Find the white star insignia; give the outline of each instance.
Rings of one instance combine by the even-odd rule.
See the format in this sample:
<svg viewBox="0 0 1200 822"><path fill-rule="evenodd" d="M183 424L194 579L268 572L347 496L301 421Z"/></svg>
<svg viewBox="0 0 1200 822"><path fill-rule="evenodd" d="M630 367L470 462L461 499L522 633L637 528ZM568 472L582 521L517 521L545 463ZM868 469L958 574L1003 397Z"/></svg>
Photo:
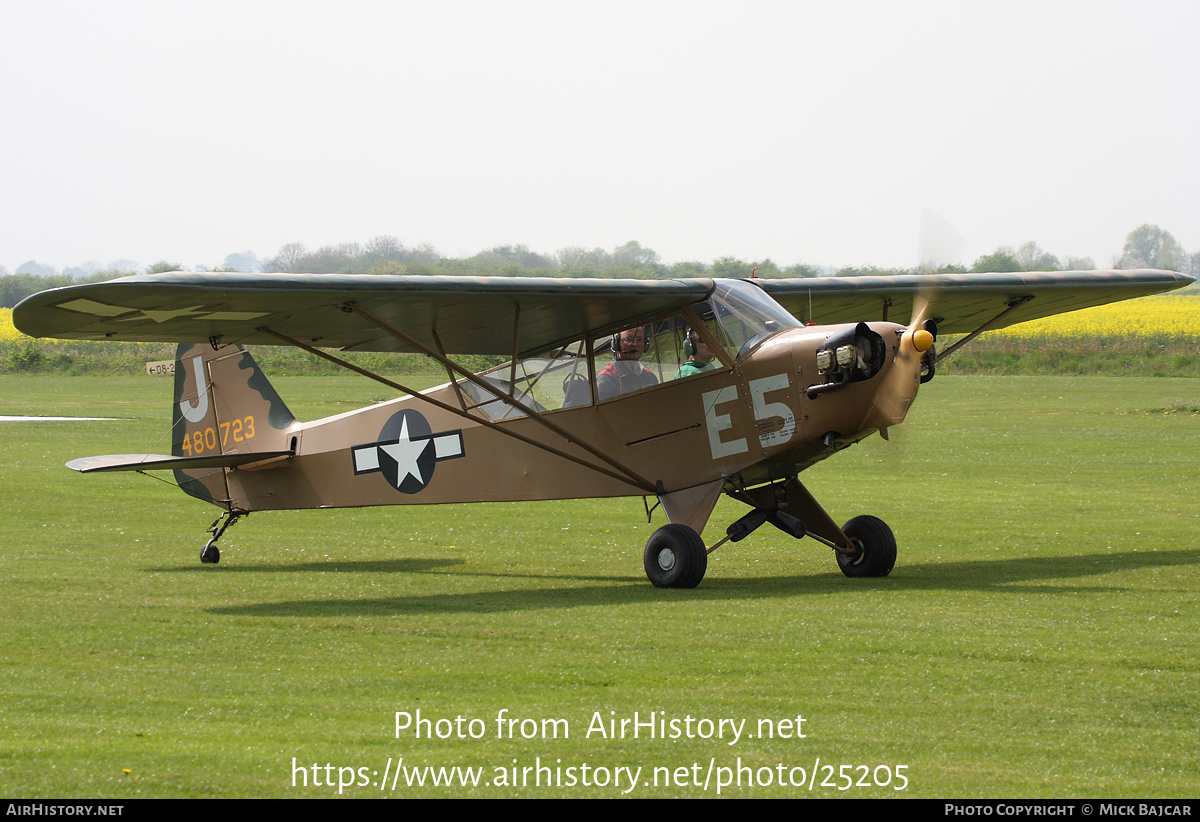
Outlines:
<svg viewBox="0 0 1200 822"><path fill-rule="evenodd" d="M415 477L418 482L423 485L427 482L420 472L418 461L432 442L429 438L415 441L410 439L407 426L407 419L404 419L398 439L395 443L380 444L379 449L385 453L397 463L397 487L410 476Z"/></svg>
<svg viewBox="0 0 1200 822"><path fill-rule="evenodd" d="M56 307L71 311L100 317L119 318L119 322L132 322L148 319L160 324L181 317L198 320L215 321L247 321L266 316L268 312L230 311L208 311L202 305L179 309L142 309L106 304L87 299L78 299L62 303Z"/></svg>

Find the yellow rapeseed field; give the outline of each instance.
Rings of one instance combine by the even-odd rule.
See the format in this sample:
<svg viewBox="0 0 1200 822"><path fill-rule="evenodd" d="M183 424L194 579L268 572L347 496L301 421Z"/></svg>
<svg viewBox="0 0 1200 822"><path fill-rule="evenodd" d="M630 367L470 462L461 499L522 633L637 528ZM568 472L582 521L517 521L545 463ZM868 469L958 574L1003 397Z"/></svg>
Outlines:
<svg viewBox="0 0 1200 822"><path fill-rule="evenodd" d="M1087 309L1028 322L988 333L991 338L1035 339L1058 338L1069 340L1116 338L1156 340L1200 340L1200 294L1171 294L1146 297Z"/></svg>
<svg viewBox="0 0 1200 822"><path fill-rule="evenodd" d="M23 336L14 327L12 321L12 309L6 308L0 308L0 343L12 342L17 340Z"/></svg>

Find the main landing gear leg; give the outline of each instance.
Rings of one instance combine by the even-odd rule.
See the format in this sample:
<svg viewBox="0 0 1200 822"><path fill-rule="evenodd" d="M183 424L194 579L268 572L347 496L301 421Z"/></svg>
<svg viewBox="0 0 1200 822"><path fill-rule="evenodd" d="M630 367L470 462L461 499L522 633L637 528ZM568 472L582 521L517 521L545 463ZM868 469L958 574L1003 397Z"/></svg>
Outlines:
<svg viewBox="0 0 1200 822"><path fill-rule="evenodd" d="M882 577L888 575L896 563L897 549L895 538L890 528L881 520L872 516L857 516L839 528L795 476L784 482L743 490L731 495L755 509L730 526L728 539L739 541L766 521L797 538L807 535L833 549L840 569L847 577Z"/></svg>
<svg viewBox="0 0 1200 822"><path fill-rule="evenodd" d="M201 551L200 558L202 563L209 564L217 564L220 559L220 553L216 543L227 529L248 512L232 509L222 513L207 530L213 535Z"/></svg>

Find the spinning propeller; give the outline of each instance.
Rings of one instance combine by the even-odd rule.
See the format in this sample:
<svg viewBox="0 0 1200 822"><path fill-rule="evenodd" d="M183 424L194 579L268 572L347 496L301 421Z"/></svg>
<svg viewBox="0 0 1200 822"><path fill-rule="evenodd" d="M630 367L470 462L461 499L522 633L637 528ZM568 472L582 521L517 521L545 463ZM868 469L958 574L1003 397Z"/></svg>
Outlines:
<svg viewBox="0 0 1200 822"><path fill-rule="evenodd" d="M875 395L874 405L881 418L881 432L886 439L886 426L902 423L921 383L929 379L921 374L923 367L927 367L932 376L932 357L928 354L932 351L935 340L936 328L930 317L933 298L928 294L921 294L914 298L912 319L899 338L895 357Z"/></svg>
<svg viewBox="0 0 1200 822"><path fill-rule="evenodd" d="M903 421L908 409L916 395L918 386L932 378L934 369L934 344L936 337L936 325L932 320L933 293L923 292L914 297L912 314L909 325L901 336L894 361L876 393L875 407L885 425L894 425ZM928 208L923 208L919 242L919 269L922 274L936 273L939 268L960 258L964 247L962 236L940 215ZM881 434L887 439L886 427L881 427Z"/></svg>

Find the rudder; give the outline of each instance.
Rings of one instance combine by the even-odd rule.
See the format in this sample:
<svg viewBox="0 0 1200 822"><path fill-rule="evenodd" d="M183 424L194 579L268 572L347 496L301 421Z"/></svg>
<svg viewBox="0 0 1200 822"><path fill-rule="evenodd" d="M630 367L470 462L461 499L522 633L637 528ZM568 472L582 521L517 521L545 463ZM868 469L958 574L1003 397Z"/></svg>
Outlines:
<svg viewBox="0 0 1200 822"><path fill-rule="evenodd" d="M172 456L192 457L260 451L288 450L289 446L288 430L296 421L251 355L240 346L230 345L215 349L210 344L184 344L178 346L176 354L174 392L172 411ZM224 468L174 470L176 481L186 493L229 510L230 497Z"/></svg>

